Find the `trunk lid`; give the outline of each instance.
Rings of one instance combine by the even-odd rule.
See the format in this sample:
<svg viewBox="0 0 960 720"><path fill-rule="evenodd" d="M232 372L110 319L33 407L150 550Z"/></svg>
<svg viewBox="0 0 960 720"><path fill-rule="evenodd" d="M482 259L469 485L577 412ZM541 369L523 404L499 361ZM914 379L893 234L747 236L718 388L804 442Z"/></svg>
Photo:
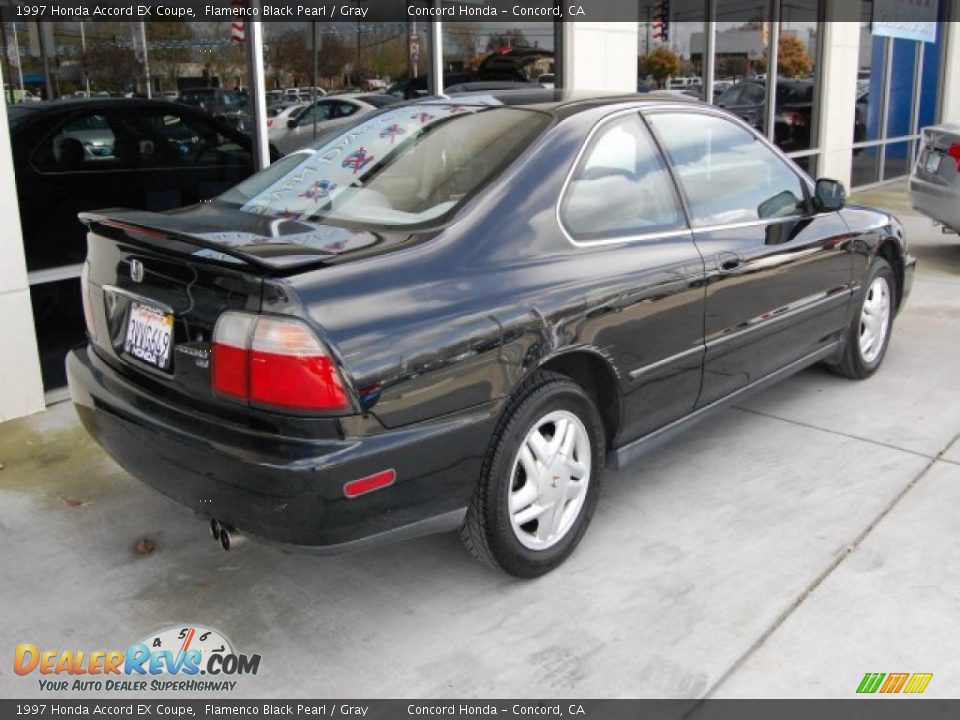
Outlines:
<svg viewBox="0 0 960 720"><path fill-rule="evenodd" d="M207 204L162 214L127 210L110 210L80 214L88 229L88 255L84 270L84 291L89 310L90 340L101 357L129 380L149 386L152 392L239 418L258 414L246 407L212 393L210 377L211 340L217 319L227 310L260 312L265 288L276 277L362 257L404 244L410 237L388 237L360 230L257 215Z"/></svg>

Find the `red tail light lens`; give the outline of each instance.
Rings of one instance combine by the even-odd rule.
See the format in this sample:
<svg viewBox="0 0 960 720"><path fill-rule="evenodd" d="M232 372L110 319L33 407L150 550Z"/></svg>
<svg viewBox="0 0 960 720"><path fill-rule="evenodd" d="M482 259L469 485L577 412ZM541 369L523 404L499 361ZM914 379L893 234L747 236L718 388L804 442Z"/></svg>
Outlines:
<svg viewBox="0 0 960 720"><path fill-rule="evenodd" d="M342 410L348 406L346 393L333 360L319 340L305 323L295 319L252 315L247 313L227 312L220 317L214 331L211 375L214 392L260 406L301 410Z"/></svg>
<svg viewBox="0 0 960 720"><path fill-rule="evenodd" d="M952 158L953 158L956 163L956 168L959 173L960 171L960 144L953 144L949 146L947 151L947 155Z"/></svg>
<svg viewBox="0 0 960 720"><path fill-rule="evenodd" d="M267 121L267 126L268 128L272 127L273 121L274 123L274 118L268 118Z"/></svg>

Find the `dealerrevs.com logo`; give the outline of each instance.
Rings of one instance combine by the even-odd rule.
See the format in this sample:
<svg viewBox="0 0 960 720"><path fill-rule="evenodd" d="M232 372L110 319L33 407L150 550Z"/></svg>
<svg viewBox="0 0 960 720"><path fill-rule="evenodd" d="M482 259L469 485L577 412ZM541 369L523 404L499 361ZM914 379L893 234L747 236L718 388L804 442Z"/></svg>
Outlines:
<svg viewBox="0 0 960 720"><path fill-rule="evenodd" d="M14 672L21 676L38 675L39 690L55 692L76 691L141 692L145 691L188 692L233 691L238 683L237 676L257 674L261 660L260 654L238 654L229 639L217 630L199 625L174 626L154 633L122 650L107 650L41 649L33 643L23 643L16 646L14 656Z"/></svg>

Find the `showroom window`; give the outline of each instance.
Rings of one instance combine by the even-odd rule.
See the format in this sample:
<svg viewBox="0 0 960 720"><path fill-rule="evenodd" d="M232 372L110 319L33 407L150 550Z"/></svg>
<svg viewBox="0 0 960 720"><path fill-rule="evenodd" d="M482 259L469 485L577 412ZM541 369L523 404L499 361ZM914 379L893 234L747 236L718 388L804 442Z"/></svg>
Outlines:
<svg viewBox="0 0 960 720"><path fill-rule="evenodd" d="M560 50L562 31L560 24L552 21L525 22L519 23L442 21L441 28L443 47L443 88L446 93L507 87L512 84L536 84L547 88L562 87L560 75ZM547 2L532 2L530 6L548 6Z"/></svg>
<svg viewBox="0 0 960 720"><path fill-rule="evenodd" d="M79 276L86 250L86 230L77 219L77 212L119 206L151 210L175 208L211 197L254 171L252 154L240 146L251 125L247 54L242 43L231 42L228 24L164 22L76 22L10 23L5 27L11 89L7 100L22 105L23 111L11 113L10 129L35 328L39 346L43 381L49 402L65 396L64 358L67 351L85 339ZM182 117L165 105L145 113L131 113L120 100L148 98L191 104L198 116ZM85 99L88 103L68 112L34 103L32 99ZM213 120L230 128L230 137L218 132Z"/></svg>
<svg viewBox="0 0 960 720"><path fill-rule="evenodd" d="M861 2L861 31L852 157L851 183L852 187L865 186L902 177L909 173L921 129L936 122L943 46L945 3L937 3L938 21L935 42L927 42L897 37L887 37L873 33L874 3L870 0Z"/></svg>
<svg viewBox="0 0 960 720"><path fill-rule="evenodd" d="M811 175L815 175L818 157L819 97L818 69L821 51L823 0L717 0L710 4L716 9L712 18L707 15L708 3L697 0L642 0L640 7L638 75L638 90L662 89L703 99L730 111L767 136Z"/></svg>

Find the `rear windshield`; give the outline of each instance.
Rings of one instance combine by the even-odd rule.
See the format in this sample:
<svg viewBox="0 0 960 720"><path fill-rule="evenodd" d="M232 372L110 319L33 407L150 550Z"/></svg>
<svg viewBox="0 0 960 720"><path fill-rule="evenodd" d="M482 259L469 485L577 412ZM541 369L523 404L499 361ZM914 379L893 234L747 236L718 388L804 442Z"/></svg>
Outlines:
<svg viewBox="0 0 960 720"><path fill-rule="evenodd" d="M502 107L424 103L393 108L367 116L360 122L289 155L220 196L219 200L251 213L284 218L369 226L410 226L432 222L449 213L497 175L548 126L551 116L539 112Z"/></svg>

